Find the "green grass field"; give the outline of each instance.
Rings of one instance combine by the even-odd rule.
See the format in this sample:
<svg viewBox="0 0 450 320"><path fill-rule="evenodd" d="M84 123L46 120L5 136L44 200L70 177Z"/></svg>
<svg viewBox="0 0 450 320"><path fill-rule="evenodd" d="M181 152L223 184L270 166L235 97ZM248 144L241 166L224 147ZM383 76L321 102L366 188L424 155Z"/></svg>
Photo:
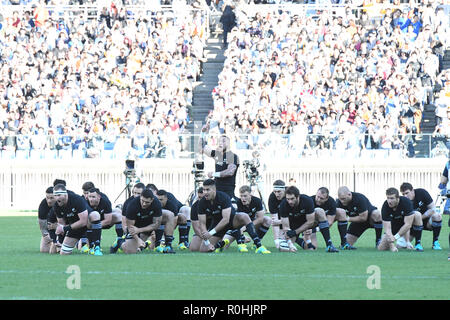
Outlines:
<svg viewBox="0 0 450 320"><path fill-rule="evenodd" d="M247 299L251 300L334 299L448 299L450 291L450 264L447 260L449 230L447 223L449 217L445 215L440 240L443 251L431 251L431 231L423 232L424 253L404 251L397 253L375 251L374 245L374 230L368 230L359 240L356 251L343 251L333 254L324 252L323 239L319 233L318 237L320 248L314 252L299 251L295 254L277 252L274 247L270 230L263 242L273 253L269 255L257 255L252 252L239 254L234 243L228 251L218 254L179 252L174 255L165 255L147 252L134 255L109 255L109 248L115 237L114 229L104 231L102 237L103 257L89 256L76 252L71 256L50 255L39 253L40 234L36 217L0 217L0 299L145 299L176 300L223 299L228 300ZM71 275L65 271L71 264L80 268L80 289L69 289L67 283ZM367 268L372 265L379 266L381 277L379 289L368 289L367 282L372 273L367 273ZM331 232L335 245L339 244L337 225L332 225Z"/></svg>

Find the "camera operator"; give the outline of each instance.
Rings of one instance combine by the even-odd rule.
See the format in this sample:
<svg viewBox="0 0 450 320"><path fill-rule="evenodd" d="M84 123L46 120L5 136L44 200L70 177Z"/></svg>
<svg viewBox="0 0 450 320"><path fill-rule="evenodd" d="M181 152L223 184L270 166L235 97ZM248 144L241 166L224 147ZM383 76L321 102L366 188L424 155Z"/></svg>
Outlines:
<svg viewBox="0 0 450 320"><path fill-rule="evenodd" d="M243 164L245 169L246 177L251 188L253 193L255 187L260 199L264 199L264 188L263 179L260 173L259 168L265 169L265 165L261 165L260 158L260 152L256 150L252 152L252 159L243 161ZM267 210L267 206L263 200L263 207L266 212Z"/></svg>
<svg viewBox="0 0 450 320"><path fill-rule="evenodd" d="M199 152L205 154L215 160L215 172L210 172L207 174L209 178L214 178L217 190L227 193L232 199L235 199L234 191L236 186L236 176L239 163L239 159L237 155L230 150L230 138L224 135L221 135L218 140L218 145L216 149L213 149L207 145L202 136L199 140ZM210 125L205 125L202 129L202 133L206 133Z"/></svg>

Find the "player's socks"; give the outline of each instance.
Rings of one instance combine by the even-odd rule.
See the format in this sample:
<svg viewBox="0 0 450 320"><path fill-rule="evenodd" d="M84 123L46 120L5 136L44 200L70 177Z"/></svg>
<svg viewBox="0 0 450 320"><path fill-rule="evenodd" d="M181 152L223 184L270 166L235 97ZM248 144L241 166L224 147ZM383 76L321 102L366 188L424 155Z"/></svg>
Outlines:
<svg viewBox="0 0 450 320"><path fill-rule="evenodd" d="M85 237L80 238L81 244L81 246L83 246L87 244L88 244L88 240L87 236Z"/></svg>
<svg viewBox="0 0 450 320"><path fill-rule="evenodd" d="M423 227L422 225L418 226L417 225L413 225L412 229L412 233L415 238L416 244L420 244L421 243L421 239Z"/></svg>
<svg viewBox="0 0 450 320"><path fill-rule="evenodd" d="M93 221L91 224L91 229L88 229L88 239L91 247L94 246L100 246L101 234L102 229L101 220L96 220L98 221Z"/></svg>
<svg viewBox="0 0 450 320"><path fill-rule="evenodd" d="M116 223L115 225L115 229L117 237L120 238L123 236L124 232L123 233L123 228L122 223Z"/></svg>
<svg viewBox="0 0 450 320"><path fill-rule="evenodd" d="M172 247L172 242L174 239L175 238L171 235L165 235L165 242L164 253L175 253L175 252Z"/></svg>
<svg viewBox="0 0 450 320"><path fill-rule="evenodd" d="M187 225L187 240L189 243L189 236L191 225L191 223L192 225L191 220L187 220L186 227Z"/></svg>
<svg viewBox="0 0 450 320"><path fill-rule="evenodd" d="M226 243L224 240L222 240L218 241L215 245L215 248L218 249L220 249L224 247Z"/></svg>
<svg viewBox="0 0 450 320"><path fill-rule="evenodd" d="M304 248L305 242L303 238L299 237L298 237L295 242L302 248Z"/></svg>
<svg viewBox="0 0 450 320"><path fill-rule="evenodd" d="M172 235L165 235L165 245L167 246L171 246L172 244L172 240L173 242L174 238Z"/></svg>
<svg viewBox="0 0 450 320"><path fill-rule="evenodd" d="M382 235L383 227L382 221L376 221L378 222L374 222L374 226L376 235L376 243L379 243L381 239Z"/></svg>
<svg viewBox="0 0 450 320"><path fill-rule="evenodd" d="M188 241L187 228L187 224L181 224L178 226L179 232L179 243L183 243Z"/></svg>
<svg viewBox="0 0 450 320"><path fill-rule="evenodd" d="M262 239L264 237L268 230L268 227L266 227L262 225L257 231L257 234L260 239Z"/></svg>
<svg viewBox="0 0 450 320"><path fill-rule="evenodd" d="M244 236L241 234L240 229L233 229L230 234L230 235L236 239L236 243L238 244L242 244L245 243L245 236Z"/></svg>
<svg viewBox="0 0 450 320"><path fill-rule="evenodd" d="M252 239L257 248L259 248L261 245L261 241L257 234L253 223L251 222L247 225L246 226L246 230Z"/></svg>
<svg viewBox="0 0 450 320"><path fill-rule="evenodd" d="M346 237L348 225L348 222L346 221L338 221L338 230L340 235L341 241L341 246L345 244L346 242Z"/></svg>
<svg viewBox="0 0 450 320"><path fill-rule="evenodd" d="M432 221L433 240L433 242L438 241L442 225L442 221Z"/></svg>
<svg viewBox="0 0 450 320"><path fill-rule="evenodd" d="M155 245L156 247L160 245L161 243L162 237L164 234L165 225L161 224L157 230L155 230Z"/></svg>
<svg viewBox="0 0 450 320"><path fill-rule="evenodd" d="M321 232L326 244L326 246L332 245L332 242L330 236L329 228L329 224L327 220L325 220L319 222L319 226L320 232Z"/></svg>

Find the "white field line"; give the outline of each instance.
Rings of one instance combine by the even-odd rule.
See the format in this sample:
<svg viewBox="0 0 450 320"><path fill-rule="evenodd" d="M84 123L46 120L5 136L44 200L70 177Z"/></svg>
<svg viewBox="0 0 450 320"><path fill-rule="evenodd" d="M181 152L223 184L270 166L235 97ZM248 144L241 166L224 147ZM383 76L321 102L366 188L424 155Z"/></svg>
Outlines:
<svg viewBox="0 0 450 320"><path fill-rule="evenodd" d="M294 274L266 273L263 274L259 273L254 274L250 273L207 273L201 272L197 273L193 272L163 272L141 271L82 271L80 276L84 275L133 276L167 276L171 277L176 276L199 277L229 277L233 278L236 277L259 278L263 277L286 278L302 278L325 279L367 279L368 275L366 274L355 275L347 274L314 274L310 273ZM450 280L450 275L395 275L391 276L382 274L381 278L386 280L390 279L431 280ZM63 271L35 270L0 270L0 274L20 274L63 275L68 274Z"/></svg>

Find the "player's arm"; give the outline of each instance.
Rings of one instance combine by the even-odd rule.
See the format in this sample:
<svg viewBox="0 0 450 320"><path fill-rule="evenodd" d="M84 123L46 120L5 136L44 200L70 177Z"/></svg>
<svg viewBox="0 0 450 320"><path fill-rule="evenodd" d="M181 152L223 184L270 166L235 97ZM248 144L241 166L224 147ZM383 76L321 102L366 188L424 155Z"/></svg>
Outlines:
<svg viewBox="0 0 450 320"><path fill-rule="evenodd" d="M192 220L191 224L195 234L201 237L202 232L204 231L201 226L200 222L197 220Z"/></svg>
<svg viewBox="0 0 450 320"><path fill-rule="evenodd" d="M396 235L394 235L394 236L396 240L400 237L405 235L411 228L413 224L414 218L414 214L410 214L410 215L404 217L404 223Z"/></svg>
<svg viewBox="0 0 450 320"><path fill-rule="evenodd" d="M436 211L435 210L435 206L434 202L431 202L431 203L427 205L427 211L422 215L422 219L424 219L428 218L433 215Z"/></svg>
<svg viewBox="0 0 450 320"><path fill-rule="evenodd" d="M283 228L283 230L288 230L290 229L289 220L287 217L281 217L281 224Z"/></svg>
<svg viewBox="0 0 450 320"><path fill-rule="evenodd" d="M63 232L63 228L66 224L64 218L60 217L57 216L57 227L55 233L58 234L62 234Z"/></svg>
<svg viewBox="0 0 450 320"><path fill-rule="evenodd" d="M203 240L205 240L209 239L210 236L208 232L207 233L206 220L206 214L201 214L199 211L198 216L198 223L199 229L201 233L199 233Z"/></svg>
<svg viewBox="0 0 450 320"><path fill-rule="evenodd" d="M202 153L210 157L214 157L213 156L212 154L213 150L210 146L207 145L206 138L206 133L209 128L209 125L207 124L201 129L201 133L200 137L198 141L198 149L200 154L202 154Z"/></svg>
<svg viewBox="0 0 450 320"><path fill-rule="evenodd" d="M282 224L282 222L278 217L278 213L271 213L272 223L273 226L278 226Z"/></svg>
<svg viewBox="0 0 450 320"><path fill-rule="evenodd" d="M139 240L140 240L138 236L139 232L136 232L137 229L139 229L135 227L135 220L129 219L127 216L126 219L126 223L127 229L129 233L135 240L139 242Z"/></svg>
<svg viewBox="0 0 450 320"><path fill-rule="evenodd" d="M215 233L220 231L224 229L224 228L228 223L230 218L231 212L231 207L227 208L222 209L222 218L219 222L213 229L208 232L210 236L213 236Z"/></svg>
<svg viewBox="0 0 450 320"><path fill-rule="evenodd" d="M104 218L101 222L102 227L107 227L111 225L112 223L112 212L108 213L104 213Z"/></svg>
<svg viewBox="0 0 450 320"><path fill-rule="evenodd" d="M368 215L368 210L367 210L360 213L356 216L351 216L353 217L348 216L347 219L348 222L363 222L367 221Z"/></svg>
<svg viewBox="0 0 450 320"><path fill-rule="evenodd" d="M109 199L106 198L105 201L106 202L105 209L103 215L104 219L101 221L102 227L108 227L112 225L113 214L112 213L112 206L109 200ZM102 199L104 199L103 197Z"/></svg>
<svg viewBox="0 0 450 320"><path fill-rule="evenodd" d="M296 233L298 235L307 230L311 229L313 226L315 221L315 217L314 212L310 212L312 213L306 214L306 222L298 228L294 230Z"/></svg>
<svg viewBox="0 0 450 320"><path fill-rule="evenodd" d="M89 211L85 210L79 213L78 214L79 220L69 226L73 229L78 229L84 227L86 227L88 222L88 212Z"/></svg>
<svg viewBox="0 0 450 320"><path fill-rule="evenodd" d="M392 230L391 221L387 221L383 220L383 230L384 230L386 235L390 238L393 237Z"/></svg>
<svg viewBox="0 0 450 320"><path fill-rule="evenodd" d="M48 234L48 224L46 219L42 219L38 218L38 222L41 233L43 237L47 236Z"/></svg>
<svg viewBox="0 0 450 320"><path fill-rule="evenodd" d="M145 232L151 232L157 230L161 224L162 220L162 216L158 216L160 217L154 217L153 219L153 223L147 226L140 228L136 228L138 232L138 233Z"/></svg>
<svg viewBox="0 0 450 320"><path fill-rule="evenodd" d="M215 177L228 177L233 176L236 171L237 167L235 164L229 164L227 168L228 169L226 169L222 171L213 173L212 176Z"/></svg>

